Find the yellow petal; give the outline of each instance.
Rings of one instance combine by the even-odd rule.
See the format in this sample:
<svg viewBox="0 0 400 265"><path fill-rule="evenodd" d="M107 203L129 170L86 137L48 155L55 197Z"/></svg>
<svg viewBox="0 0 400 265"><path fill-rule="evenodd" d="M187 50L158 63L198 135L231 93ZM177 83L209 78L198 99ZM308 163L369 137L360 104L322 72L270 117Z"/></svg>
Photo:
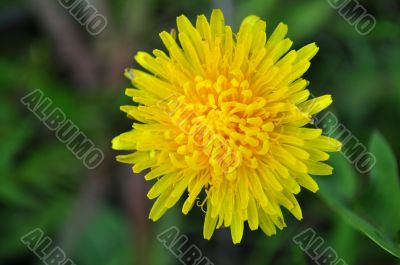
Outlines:
<svg viewBox="0 0 400 265"><path fill-rule="evenodd" d="M212 206L211 203L210 204L208 200L207 205L207 209L204 224L203 234L204 238L209 240L212 236L214 232L216 224L218 218L212 218L211 215Z"/></svg>

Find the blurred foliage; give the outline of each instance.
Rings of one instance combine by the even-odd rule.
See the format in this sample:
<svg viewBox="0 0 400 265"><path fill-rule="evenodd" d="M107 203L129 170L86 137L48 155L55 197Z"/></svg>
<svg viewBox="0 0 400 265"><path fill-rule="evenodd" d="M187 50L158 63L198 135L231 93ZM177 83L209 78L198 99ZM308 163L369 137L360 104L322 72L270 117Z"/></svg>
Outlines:
<svg viewBox="0 0 400 265"><path fill-rule="evenodd" d="M93 56L94 62L102 66L95 69L97 80L93 85L83 85L73 78L74 67L68 66L65 56L60 56L60 44L41 19L47 13L37 8L37 4L47 1L19 1L3 0L0 4L0 80L0 215L0 264L40 264L39 260L20 242L20 237L38 226L62 247L71 233L72 243L65 251L78 264L152 264L179 264L178 260L156 240L156 235L174 224L217 265L230 264L313 264L310 260L291 239L307 227L311 227L349 264L399 264L400 250L400 193L398 169L400 153L399 131L400 127L400 6L397 0L377 1L367 0L359 2L378 20L375 29L366 36L359 35L326 1L314 0L227 0L169 1L165 0L103 1L98 0L88 1L99 7L106 6L109 25L105 32L93 38L59 6L55 6L59 12L63 12ZM237 28L244 16L255 13L268 21L268 35L281 20L289 25L289 36L294 42L294 49L315 41L321 49L305 77L311 81L310 89L316 95L333 93L334 102L332 107L340 120L363 144L376 156L377 164L368 175L359 175L341 154L332 155L330 163L336 168L332 176L316 178L321 186L319 197L304 191L299 198L304 211L304 221L298 222L287 214L288 228L269 239L261 232L252 232L246 229L243 244L232 247L227 230L219 230L211 241L202 240L202 217L200 209L195 209L186 217L182 217L177 206L155 225L146 219L148 204L140 207L133 203L148 202L144 195L133 188L127 192L134 206L130 206L122 192L125 185L122 176L130 173L129 169L114 165L114 156L109 143L112 136L129 128L130 122L123 118L118 106L130 102L123 95L123 89L130 84L122 78L122 68L134 63L132 57L139 48L148 51L161 46L157 33L175 27L175 17L183 13L193 20L200 12L209 15L212 7L233 8L227 19ZM20 102L20 98L36 89L40 89L106 154L105 167L91 172ZM104 190L88 204L85 198L90 179L104 180ZM119 78L106 78L112 70ZM126 179L138 177L130 174Z"/></svg>
<svg viewBox="0 0 400 265"><path fill-rule="evenodd" d="M400 199L400 188L396 162L393 154L388 145L379 133L374 133L372 137L369 149L376 157L376 163L371 172L368 187L362 187L359 201L355 197L355 185L360 183L353 183L356 178L354 172L348 165L347 161L342 157L336 157L332 159L332 163L337 170L334 175L338 178L334 178L323 179L319 181L321 188L320 195L349 225L363 233L383 248L392 254L400 258L400 240L399 236L400 228L400 209L399 205ZM350 202L355 205L347 206L345 202Z"/></svg>

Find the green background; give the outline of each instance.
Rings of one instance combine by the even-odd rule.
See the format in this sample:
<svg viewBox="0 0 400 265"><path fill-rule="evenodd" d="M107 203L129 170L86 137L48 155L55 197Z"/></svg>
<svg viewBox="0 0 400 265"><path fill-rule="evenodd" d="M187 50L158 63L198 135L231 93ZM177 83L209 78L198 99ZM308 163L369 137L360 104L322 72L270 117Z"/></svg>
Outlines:
<svg viewBox="0 0 400 265"><path fill-rule="evenodd" d="M19 239L38 226L78 265L107 264L182 264L156 239L156 235L175 224L215 265L234 264L317 264L292 241L293 237L310 227L325 240L322 248L332 247L347 264L399 264L400 250L400 194L398 170L400 151L400 2L393 0L374 1L368 0L359 2L376 18L377 24L370 34L362 36L325 0L276 0L217 1L118 0L89 0L107 18L108 26L100 35L92 36L55 0L10 1L1 0L0 8L0 264L43 264ZM129 166L114 162L116 153L110 146L111 137L129 129L132 123L119 110L119 106L130 103L123 90L131 85L123 76L123 69L129 66L137 66L133 61L134 54L140 50L150 51L162 47L158 35L160 31L174 28L176 15L184 14L194 21L197 14L203 13L209 16L213 7L223 7L227 21L237 30L241 20L247 15L255 14L267 21L269 35L280 21L288 23L290 36L296 49L315 41L320 49L305 77L311 81L309 88L314 95L333 94L334 104L328 109L376 156L377 163L369 174L359 174L341 153L333 155L330 162L336 169L332 176L315 178L321 185L321 191L316 195L303 190L299 197L305 218L299 222L285 212L288 227L270 239L260 231L251 232L246 227L242 244L233 246L228 229L217 230L210 242L202 239L202 211L196 207L187 217L181 214L178 206L169 211L159 222L154 223L147 218L151 202L145 197L151 183L145 183L141 175L133 175ZM102 166L90 171L19 101L23 96L37 89L41 90L106 154Z"/></svg>

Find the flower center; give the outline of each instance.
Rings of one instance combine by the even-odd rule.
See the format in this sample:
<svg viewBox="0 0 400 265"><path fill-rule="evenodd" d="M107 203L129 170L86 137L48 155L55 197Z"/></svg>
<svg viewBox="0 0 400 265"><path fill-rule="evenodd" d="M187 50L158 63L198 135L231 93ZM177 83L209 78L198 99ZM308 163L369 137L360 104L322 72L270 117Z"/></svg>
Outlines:
<svg viewBox="0 0 400 265"><path fill-rule="evenodd" d="M265 98L255 96L249 88L248 80L233 78L229 80L223 76L219 76L215 82L197 76L194 82L187 82L184 87L184 95L179 95L170 100L168 105L172 120L180 130L179 136L174 140L179 143L178 154L196 156L197 160L207 164L217 176L223 175L230 179L235 179L237 168L243 165L252 168L256 168L258 164L258 156L267 154L269 147L270 132L275 128L273 122L274 114L267 110Z"/></svg>

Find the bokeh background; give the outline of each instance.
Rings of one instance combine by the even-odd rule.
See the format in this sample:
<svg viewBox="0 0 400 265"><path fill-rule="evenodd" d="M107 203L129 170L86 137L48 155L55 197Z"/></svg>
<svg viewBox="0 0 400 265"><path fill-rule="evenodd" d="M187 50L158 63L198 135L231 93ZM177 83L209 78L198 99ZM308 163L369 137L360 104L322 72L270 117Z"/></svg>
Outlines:
<svg viewBox="0 0 400 265"><path fill-rule="evenodd" d="M325 0L205 0L183 1L151 0L89 0L108 21L107 28L98 36L91 36L56 0L0 0L0 264L41 264L40 260L20 241L21 236L39 226L77 265L182 264L156 239L156 235L175 224L215 265L250 264L316 264L291 240L295 235L311 226L325 241L325 247L331 246L347 264L400 264L399 259L389 252L400 252L400 193L398 171L400 152L399 128L400 120L400 4L397 0L375 1L371 0L359 1L377 20L377 24L370 34L362 36ZM133 175L130 166L116 163L110 141L114 136L129 129L132 123L119 110L119 105L130 104L130 99L124 96L124 89L131 85L123 76L124 67L136 66L132 58L138 50L151 51L162 46L157 33L174 28L176 15L185 14L194 22L197 15L203 13L209 16L214 7L222 7L227 21L237 30L241 20L247 15L256 14L267 21L269 34L281 20L289 25L289 36L294 42L294 49L315 41L321 48L305 78L311 80L310 89L315 95L332 94L335 102L330 108L338 118L377 157L377 167L369 174L358 174L341 153L331 158L336 172L322 181L322 192L317 195L302 190L299 198L304 212L304 218L300 223L285 212L288 227L270 239L260 231L251 232L246 228L242 244L233 246L228 229L217 230L210 242L202 239L202 211L197 207L187 216L181 215L179 206L172 209L159 222L154 223L147 218L151 202L145 197L151 183L145 183L141 175ZM105 153L105 161L97 168L89 171L20 101L21 97L39 88Z"/></svg>

